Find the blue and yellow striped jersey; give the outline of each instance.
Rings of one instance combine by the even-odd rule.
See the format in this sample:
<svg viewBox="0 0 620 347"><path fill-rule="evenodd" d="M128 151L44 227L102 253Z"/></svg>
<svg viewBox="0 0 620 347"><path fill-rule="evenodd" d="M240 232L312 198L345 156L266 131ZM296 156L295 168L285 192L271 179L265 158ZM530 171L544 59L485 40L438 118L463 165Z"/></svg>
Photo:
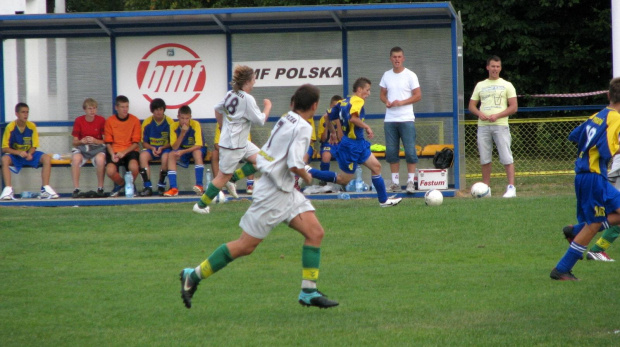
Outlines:
<svg viewBox="0 0 620 347"><path fill-rule="evenodd" d="M569 134L569 140L578 144L578 155L575 164L575 173L597 173L602 175L607 178L607 170L609 162L616 153L620 147L619 141L620 129L620 113L609 107L593 115Z"/></svg>
<svg viewBox="0 0 620 347"><path fill-rule="evenodd" d="M364 139L364 129L357 127L352 123L350 121L352 117L356 117L364 121L365 117L364 99L354 95L342 100L335 106L331 110L329 114L329 119L332 120L340 119L342 130L344 135L351 139Z"/></svg>
<svg viewBox="0 0 620 347"><path fill-rule="evenodd" d="M205 146L204 141L203 143L202 129L198 121L192 119L190 121L189 128L181 142L179 149L185 149L190 148L196 146ZM170 141L171 145L175 143L178 137L181 132L180 124L178 121L173 123L171 127L170 136Z"/></svg>
<svg viewBox="0 0 620 347"><path fill-rule="evenodd" d="M2 148L10 148L21 151L29 151L32 147L39 148L39 141L38 132L35 124L29 121L26 121L26 125L22 133L17 125L17 121L10 122L5 129L2 141Z"/></svg>
<svg viewBox="0 0 620 347"><path fill-rule="evenodd" d="M169 143L170 131L170 126L175 122L169 117L164 115L164 118L161 123L157 123L155 119L151 116L144 120L141 131L142 133L142 142L158 147L163 146Z"/></svg>

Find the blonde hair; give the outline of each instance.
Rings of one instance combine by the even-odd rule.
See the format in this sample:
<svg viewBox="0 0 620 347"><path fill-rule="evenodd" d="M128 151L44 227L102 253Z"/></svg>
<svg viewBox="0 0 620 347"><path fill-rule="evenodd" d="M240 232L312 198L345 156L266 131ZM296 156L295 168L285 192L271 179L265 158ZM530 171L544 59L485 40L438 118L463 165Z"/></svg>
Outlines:
<svg viewBox="0 0 620 347"><path fill-rule="evenodd" d="M247 66L236 66L234 70L232 80L230 84L235 92L241 90L245 84L251 81L254 75L254 70Z"/></svg>
<svg viewBox="0 0 620 347"><path fill-rule="evenodd" d="M92 98L86 98L83 103L83 109L85 110L87 106L92 106L96 108L98 105L97 101Z"/></svg>

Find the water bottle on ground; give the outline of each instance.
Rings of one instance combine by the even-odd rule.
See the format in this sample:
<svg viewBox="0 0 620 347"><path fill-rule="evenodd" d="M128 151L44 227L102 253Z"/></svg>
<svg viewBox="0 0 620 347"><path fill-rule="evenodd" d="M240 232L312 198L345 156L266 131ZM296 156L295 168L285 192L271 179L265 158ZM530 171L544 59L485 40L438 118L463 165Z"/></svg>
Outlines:
<svg viewBox="0 0 620 347"><path fill-rule="evenodd" d="M213 179L213 177L212 173L210 169L207 169L205 173L205 180L204 185L205 191L206 189Z"/></svg>
<svg viewBox="0 0 620 347"><path fill-rule="evenodd" d="M364 183L362 179L362 170L361 166L358 166L355 174L356 175L355 182L355 191L358 192L362 192L364 191L363 187Z"/></svg>
<svg viewBox="0 0 620 347"><path fill-rule="evenodd" d="M350 196L349 194L345 192L342 192L338 194L338 199L345 200L350 200Z"/></svg>
<svg viewBox="0 0 620 347"><path fill-rule="evenodd" d="M125 181L125 196L128 198L133 198L134 196L134 191L133 178L132 174L130 170L127 170L124 177Z"/></svg>
<svg viewBox="0 0 620 347"><path fill-rule="evenodd" d="M346 185L345 190L345 191L350 192L354 192L355 190L355 179L353 179Z"/></svg>

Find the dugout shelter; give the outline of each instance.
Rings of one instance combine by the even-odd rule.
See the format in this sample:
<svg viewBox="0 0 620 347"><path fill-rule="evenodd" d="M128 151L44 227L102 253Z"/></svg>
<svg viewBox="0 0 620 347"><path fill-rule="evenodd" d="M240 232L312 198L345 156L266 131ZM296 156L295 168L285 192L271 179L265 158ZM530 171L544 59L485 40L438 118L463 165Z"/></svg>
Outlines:
<svg viewBox="0 0 620 347"><path fill-rule="evenodd" d="M370 142L383 144L383 122L385 107L379 100L379 82L383 73L390 68L389 51L394 46L403 47L406 59L405 65L418 75L423 99L414 105L418 145L454 144L455 156L454 165L449 171L449 186L459 189L465 182L463 117L462 26L459 15L449 2L209 9L128 12L0 15L0 36L2 43L0 54L0 83L3 94L0 100L0 132L14 117L13 106L20 101L30 104L30 118L39 128L42 150L48 153L68 153L70 149L70 133L74 118L82 114L82 101L90 96L99 101L99 114L107 116L113 113L113 99L120 94L130 98L130 112L142 119L150 116L149 102L159 96L168 104L167 114L176 119L176 108L188 103L193 111L193 117L200 120L210 146L215 123L212 107L228 89L232 70L236 64L246 64L256 69L257 81L253 93L260 105L264 97L273 101L272 121L288 110L292 93L300 84L313 83L321 89L321 114L334 94L348 95L356 78L363 76L373 81L371 95L366 102L367 122L375 129L376 138ZM271 126L252 129L253 141L260 145L267 139ZM52 174L52 185L61 191L58 175ZM432 157L429 162L418 164L419 168L432 167Z"/></svg>

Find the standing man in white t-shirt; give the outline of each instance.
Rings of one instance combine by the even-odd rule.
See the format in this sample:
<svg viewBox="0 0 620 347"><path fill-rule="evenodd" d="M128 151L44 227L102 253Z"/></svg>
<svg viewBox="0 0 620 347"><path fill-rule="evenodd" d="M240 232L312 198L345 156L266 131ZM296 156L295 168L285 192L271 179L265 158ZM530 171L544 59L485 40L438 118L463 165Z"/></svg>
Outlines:
<svg viewBox="0 0 620 347"><path fill-rule="evenodd" d="M489 186L492 169L492 153L494 141L498 151L500 162L504 165L508 182L507 189L503 197L508 198L516 197L515 178L515 172L511 147L511 137L508 120L509 116L515 114L518 108L516 90L511 83L499 77L502 68L501 59L497 56L492 56L487 61L488 79L478 82L472 94L468 108L471 113L478 117L477 139L480 156L480 161L482 173L482 181ZM480 108L477 107L480 102Z"/></svg>
<svg viewBox="0 0 620 347"><path fill-rule="evenodd" d="M405 59L403 49L399 47L393 47L390 52L390 59L393 68L385 72L380 82L380 100L387 105L384 126L386 146L386 160L390 165L392 184L388 187L388 191L395 192L401 191L399 176L400 161L399 151L401 139L404 147L408 174L406 192L415 193L414 183L416 166L418 159L415 146L416 132L414 123L415 119L412 105L422 99L421 88L416 74L403 66Z"/></svg>

